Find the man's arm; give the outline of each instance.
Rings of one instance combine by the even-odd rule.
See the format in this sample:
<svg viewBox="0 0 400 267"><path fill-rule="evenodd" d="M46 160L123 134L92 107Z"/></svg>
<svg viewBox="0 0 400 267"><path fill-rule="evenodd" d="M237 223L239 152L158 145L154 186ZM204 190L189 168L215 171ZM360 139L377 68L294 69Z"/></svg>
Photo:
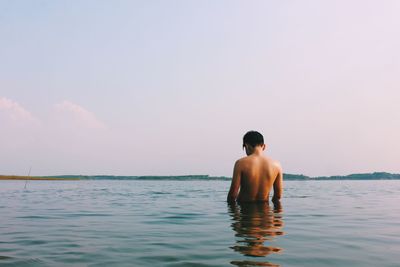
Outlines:
<svg viewBox="0 0 400 267"><path fill-rule="evenodd" d="M239 161L236 161L234 168L232 180L230 189L227 197L227 201L230 202L235 202L237 198L239 192L241 176L241 173Z"/></svg>
<svg viewBox="0 0 400 267"><path fill-rule="evenodd" d="M274 197L273 195L272 202L275 203L279 203L282 196L283 190L283 172L281 167L279 165L279 172L275 180L273 185L274 191Z"/></svg>

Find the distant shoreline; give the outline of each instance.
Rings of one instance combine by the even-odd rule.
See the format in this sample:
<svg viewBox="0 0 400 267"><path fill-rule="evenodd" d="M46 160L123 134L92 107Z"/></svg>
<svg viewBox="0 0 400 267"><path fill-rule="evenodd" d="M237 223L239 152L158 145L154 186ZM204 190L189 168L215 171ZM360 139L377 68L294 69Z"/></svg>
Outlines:
<svg viewBox="0 0 400 267"><path fill-rule="evenodd" d="M81 180L78 178L72 178L50 177L30 176L25 176L7 175L0 175L0 180Z"/></svg>
<svg viewBox="0 0 400 267"><path fill-rule="evenodd" d="M55 180L53 181L62 180L66 181L70 180L74 181L75 180L162 180L185 181L191 180L214 181L230 181L231 177L220 176L198 175L163 176L123 176L101 175L68 175L46 176L29 176L7 175L0 175L0 180ZM400 174L396 174L384 172L373 172L375 173L352 174L344 176L328 176L312 177L303 175L291 174L284 174L284 181L314 181L337 180L400 180Z"/></svg>

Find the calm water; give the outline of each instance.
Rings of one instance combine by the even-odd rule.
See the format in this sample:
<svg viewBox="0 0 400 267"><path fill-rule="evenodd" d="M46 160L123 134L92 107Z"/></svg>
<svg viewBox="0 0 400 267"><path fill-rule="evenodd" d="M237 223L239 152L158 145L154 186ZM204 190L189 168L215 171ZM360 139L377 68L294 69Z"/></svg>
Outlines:
<svg viewBox="0 0 400 267"><path fill-rule="evenodd" d="M225 201L229 181L107 181L30 181L26 190L23 181L0 181L0 266L319 266L400 266L400 181L289 181L285 183L285 194L281 207L260 205L228 206Z"/></svg>

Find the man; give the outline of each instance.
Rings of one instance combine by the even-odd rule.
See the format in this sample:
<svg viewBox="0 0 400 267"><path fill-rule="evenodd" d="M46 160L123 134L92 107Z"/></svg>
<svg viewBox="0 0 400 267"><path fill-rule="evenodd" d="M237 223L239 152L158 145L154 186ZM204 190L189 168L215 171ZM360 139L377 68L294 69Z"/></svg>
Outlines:
<svg viewBox="0 0 400 267"><path fill-rule="evenodd" d="M283 178L282 169L279 163L263 155L263 151L265 150L264 138L259 132L253 131L248 131L243 138L243 148L245 149L247 156L237 160L235 164L231 186L228 194L227 201L232 202L236 201L241 202L268 202L271 189L273 186L274 194L272 200L275 204L279 204L282 196L283 186Z"/></svg>

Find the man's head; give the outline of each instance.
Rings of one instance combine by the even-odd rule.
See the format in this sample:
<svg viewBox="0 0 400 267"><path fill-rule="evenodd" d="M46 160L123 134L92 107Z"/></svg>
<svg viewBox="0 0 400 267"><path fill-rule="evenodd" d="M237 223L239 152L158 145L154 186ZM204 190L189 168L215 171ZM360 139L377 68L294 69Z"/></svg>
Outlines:
<svg viewBox="0 0 400 267"><path fill-rule="evenodd" d="M243 148L247 149L246 150L246 154L249 155L253 153L256 148L256 147L260 146L264 151L265 147L263 135L256 131L248 131L243 137Z"/></svg>

